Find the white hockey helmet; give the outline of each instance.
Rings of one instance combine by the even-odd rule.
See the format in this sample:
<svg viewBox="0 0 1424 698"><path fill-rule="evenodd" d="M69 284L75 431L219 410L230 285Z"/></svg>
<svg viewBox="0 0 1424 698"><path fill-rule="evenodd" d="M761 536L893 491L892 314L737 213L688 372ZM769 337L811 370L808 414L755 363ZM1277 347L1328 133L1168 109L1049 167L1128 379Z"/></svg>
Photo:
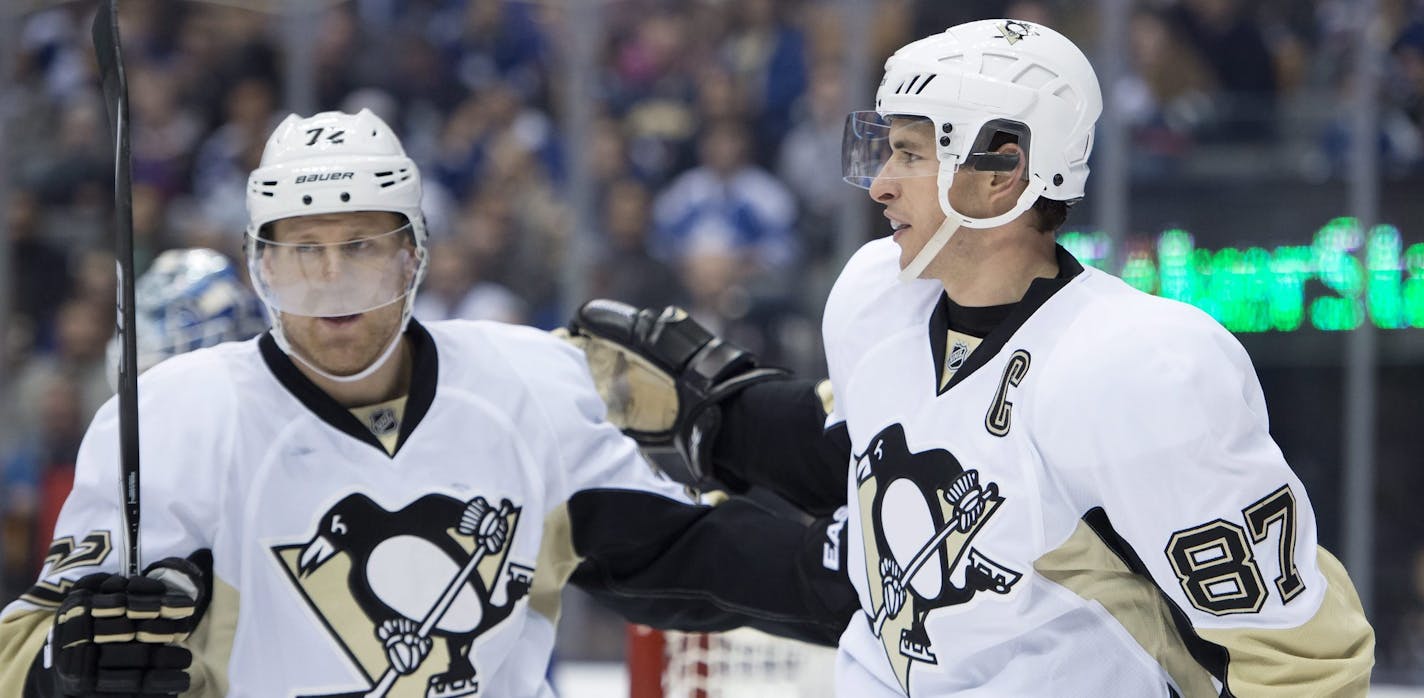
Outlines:
<svg viewBox="0 0 1424 698"><path fill-rule="evenodd" d="M392 353L411 316L417 287L425 273L427 258L427 234L421 206L422 192L420 173L389 126L367 108L358 113L324 112L308 117L290 114L269 137L259 167L249 175L247 198L249 217L246 245L249 272L272 321L274 338L285 352L292 353L282 329L279 312L308 316L336 316L359 313L403 300L405 306L400 329L382 358L356 376L327 376L337 380L355 380L368 375ZM264 263L264 257L285 247L271 240L265 227L277 220L301 216L370 211L392 212L405 218L405 224L385 235L410 235L415 250L396 259L371 260L366 266L350 265L355 272L341 279L321 281L324 287L316 288L300 272L282 275L280 265ZM342 254L346 259L360 259L354 248L367 240L355 240L331 245L352 247Z"/></svg>
<svg viewBox="0 0 1424 698"><path fill-rule="evenodd" d="M1095 125L1104 105L1096 74L1084 53L1067 38L1046 26L1010 19L972 21L903 46L887 60L874 111L855 112L848 116L843 144L843 176L849 183L868 189L889 158L888 130L892 116L926 117L934 130L939 167L937 176L939 202L951 225L982 229L1002 225L1022 215L1040 197L1072 203L1084 195ZM1028 156L1026 192L1011 210L991 218L974 218L955 211L947 195L955 172L963 166L985 170L1012 170L1016 160L986 153L998 134L1012 134ZM953 229L937 245L928 242L920 255L934 258Z"/></svg>
<svg viewBox="0 0 1424 698"><path fill-rule="evenodd" d="M364 211L388 211L405 216L422 245L426 236L421 208L421 174L390 127L367 108L355 114L331 111L305 118L293 113L281 122L266 144L259 167L250 174L247 199L250 222L248 232L255 235L262 226L279 219L307 215Z"/></svg>

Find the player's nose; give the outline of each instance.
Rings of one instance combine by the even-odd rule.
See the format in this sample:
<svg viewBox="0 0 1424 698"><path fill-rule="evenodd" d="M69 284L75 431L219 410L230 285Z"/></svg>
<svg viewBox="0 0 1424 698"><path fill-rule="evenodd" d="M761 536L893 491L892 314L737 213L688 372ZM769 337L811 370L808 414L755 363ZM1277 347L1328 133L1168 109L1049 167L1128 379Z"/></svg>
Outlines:
<svg viewBox="0 0 1424 698"><path fill-rule="evenodd" d="M875 201L883 203L890 201L898 197L899 193L899 187L897 178L887 176L883 167L872 181L868 191L870 197Z"/></svg>
<svg viewBox="0 0 1424 698"><path fill-rule="evenodd" d="M338 278L344 265L343 255L343 251L333 246L323 250L320 261L320 268L321 272L326 279L333 279Z"/></svg>

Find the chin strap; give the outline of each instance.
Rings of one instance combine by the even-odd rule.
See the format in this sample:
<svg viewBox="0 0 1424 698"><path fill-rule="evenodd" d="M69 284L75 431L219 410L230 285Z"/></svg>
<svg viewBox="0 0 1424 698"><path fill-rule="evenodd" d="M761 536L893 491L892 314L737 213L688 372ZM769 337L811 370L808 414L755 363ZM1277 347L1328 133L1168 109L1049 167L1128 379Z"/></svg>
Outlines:
<svg viewBox="0 0 1424 698"><path fill-rule="evenodd" d="M285 354L301 363L319 376L332 381L342 383L352 383L369 377L388 361L394 353L404 335L413 312L414 293L408 293L405 298L402 320L397 332L381 355L366 368L354 374L342 376L333 374L320 368L304 357L292 347L285 336L279 313L273 308L268 308L271 319L271 333L277 345Z"/></svg>
<svg viewBox="0 0 1424 698"><path fill-rule="evenodd" d="M997 227L1008 223L1016 219L1031 208L1046 188L1042 186L1035 186L1039 181L1035 178L1024 190L1012 208L1004 213L990 218L978 219L960 215L964 227L980 229ZM947 205L947 197L942 203Z"/></svg>
<svg viewBox="0 0 1424 698"><path fill-rule="evenodd" d="M373 362L366 369L354 374L343 376L333 374L319 368L296 352L288 351L289 356L299 361L315 373L331 381L342 383L351 383L359 381L368 377L378 370L394 353L404 333L404 326L395 335L393 339L379 358Z"/></svg>
<svg viewBox="0 0 1424 698"><path fill-rule="evenodd" d="M951 212L931 237L906 267L901 270L898 277L901 282L908 282L918 279L929 264L940 252L962 225L962 220L957 213Z"/></svg>
<svg viewBox="0 0 1424 698"><path fill-rule="evenodd" d="M938 255L949 241L960 228L986 229L1003 225L1016 219L1031 208L1039 197L1040 191L1031 182L1016 202L1014 207L1002 214L990 218L980 219L966 217L954 210L948 201L947 193L941 193L941 207L947 212L945 220L906 267L902 269L898 277L901 282L908 282L919 278L926 268ZM947 188L943 188L941 192L947 192Z"/></svg>

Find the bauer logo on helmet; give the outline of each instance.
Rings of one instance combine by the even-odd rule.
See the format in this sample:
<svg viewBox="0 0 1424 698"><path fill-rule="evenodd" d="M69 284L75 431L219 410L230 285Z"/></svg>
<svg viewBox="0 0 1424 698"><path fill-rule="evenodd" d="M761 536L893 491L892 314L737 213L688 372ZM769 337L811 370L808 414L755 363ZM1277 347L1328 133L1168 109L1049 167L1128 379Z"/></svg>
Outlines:
<svg viewBox="0 0 1424 698"><path fill-rule="evenodd" d="M299 175L295 180L294 184L312 183L316 182L350 180L355 178L355 172L341 172L321 173L305 175Z"/></svg>

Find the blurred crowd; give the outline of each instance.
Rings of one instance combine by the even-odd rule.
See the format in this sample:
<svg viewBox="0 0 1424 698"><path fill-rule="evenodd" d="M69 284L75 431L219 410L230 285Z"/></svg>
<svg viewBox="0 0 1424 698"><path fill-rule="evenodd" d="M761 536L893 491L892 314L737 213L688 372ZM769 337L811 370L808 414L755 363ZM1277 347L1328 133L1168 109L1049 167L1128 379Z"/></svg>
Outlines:
<svg viewBox="0 0 1424 698"><path fill-rule="evenodd" d="M602 37L592 74L597 102L578 148L588 167L592 220L575 222L566 125L572 17L565 0L354 0L317 10L304 45L314 66L317 109L372 109L394 126L425 175L432 262L415 312L419 319L473 318L556 326L566 315L564 288L570 249L585 250L588 292L641 305L681 303L703 321L783 365L820 372L817 319L827 283L837 268L836 225L848 197L865 197L839 180L840 139L845 108L869 106L880 64L893 48L936 29L979 17L1010 16L1057 26L1094 55L1100 50L1095 2L983 0L875 0L868 25L846 25L846 2L833 0L604 0L597 9ZM92 3L77 2L31 11L15 20L12 73L0 79L0 112L9 196L2 215L13 264L3 273L13 308L0 334L0 601L27 586L45 553L54 514L68 487L78 443L93 412L111 394L104 355L112 324L115 277L111 237L111 143L88 40ZM1355 22L1352 0L1140 0L1132 5L1123 73L1110 106L1130 129L1131 171L1139 179L1263 174L1319 181L1340 174L1349 147L1346 110ZM324 3L124 1L122 21L132 104L135 245L139 271L164 249L204 245L241 259L246 176L284 110L291 19L281 8ZM1387 36L1381 153L1391 172L1415 172L1424 160L1424 6L1413 0L1381 0L1377 27ZM1424 673L1424 558L1420 552L1418 595L1398 640L1386 640L1401 665ZM869 45L868 84L849 84L843 77L851 43Z"/></svg>

